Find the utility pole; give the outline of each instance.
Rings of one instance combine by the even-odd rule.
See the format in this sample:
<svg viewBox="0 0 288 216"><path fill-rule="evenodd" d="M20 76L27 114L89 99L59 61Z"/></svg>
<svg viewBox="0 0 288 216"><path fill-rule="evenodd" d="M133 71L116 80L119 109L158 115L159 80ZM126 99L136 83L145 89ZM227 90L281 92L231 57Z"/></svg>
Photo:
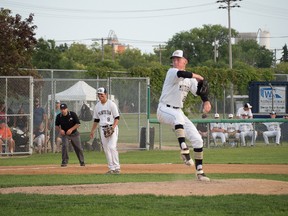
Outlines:
<svg viewBox="0 0 288 216"><path fill-rule="evenodd" d="M221 3L226 4L223 6L222 4L217 8L220 9L227 9L228 11L228 28L229 34L228 32L229 42L229 69L231 69L233 68L232 61L232 52L231 35L231 23L230 12L231 8L240 7L236 2L234 5L234 2L241 1L243 0L219 0L215 3ZM232 82L230 86L231 105L231 113L234 113L234 87ZM233 2L232 4L231 6L231 2Z"/></svg>
<svg viewBox="0 0 288 216"><path fill-rule="evenodd" d="M213 46L214 44L214 63L218 62L217 61L218 53L218 42L215 37L214 41Z"/></svg>
<svg viewBox="0 0 288 216"><path fill-rule="evenodd" d="M101 43L101 50L102 58L101 58L103 62L104 60L104 40L108 40L110 38L93 38L92 41L99 41L100 39Z"/></svg>
<svg viewBox="0 0 288 216"><path fill-rule="evenodd" d="M159 51L159 61L162 66L162 51L167 50L164 48L164 44L163 47L160 43L159 45L155 46L152 47L156 47L156 50Z"/></svg>

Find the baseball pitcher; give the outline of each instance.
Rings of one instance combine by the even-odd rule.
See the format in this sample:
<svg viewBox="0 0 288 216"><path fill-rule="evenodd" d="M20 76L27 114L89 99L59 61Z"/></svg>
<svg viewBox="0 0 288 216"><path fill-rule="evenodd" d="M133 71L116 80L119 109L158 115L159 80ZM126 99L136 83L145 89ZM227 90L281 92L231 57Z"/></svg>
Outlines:
<svg viewBox="0 0 288 216"><path fill-rule="evenodd" d="M190 151L185 139L186 135L185 132L189 129L189 119L185 115L182 110L184 101L188 92L183 85L181 87L181 83L185 78L190 79L195 78L199 83L197 86L197 93L201 98L203 102L203 110L205 113L210 111L211 105L208 99L207 86L207 82L205 82L203 77L199 75L185 70L188 61L187 57L182 50L176 50L171 57L173 65L173 68L170 68L167 72L158 106L157 113L158 122L170 125L175 129L175 132L181 151L180 150L181 157L186 165L191 166L195 165L190 156ZM197 164L196 161L197 170L196 175L199 180L210 180L205 175L202 169L202 164ZM192 132L196 138L192 138L199 140L198 146L203 146L203 140L194 125ZM201 158L201 152L197 157ZM187 123L187 130L185 129Z"/></svg>

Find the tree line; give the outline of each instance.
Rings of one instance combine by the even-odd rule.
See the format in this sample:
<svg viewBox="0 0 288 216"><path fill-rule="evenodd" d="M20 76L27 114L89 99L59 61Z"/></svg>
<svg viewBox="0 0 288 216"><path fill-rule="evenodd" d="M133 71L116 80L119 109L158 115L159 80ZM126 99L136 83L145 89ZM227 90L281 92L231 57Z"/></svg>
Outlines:
<svg viewBox="0 0 288 216"><path fill-rule="evenodd" d="M160 94L167 69L170 67L171 62L169 57L175 49L182 49L189 54L189 63L188 70L192 72L196 72L207 78L210 84L210 91L213 96L221 99L223 88L227 88L230 83L234 84L234 92L237 94L247 94L248 90L248 85L250 81L269 81L275 79L274 73L288 74L288 65L287 44L283 46L282 56L279 63L275 64L273 52L257 44L256 40L242 40L238 43L232 46L233 56L233 69L228 69L228 29L220 25L204 25L200 28L194 28L190 30L177 33L168 40L164 50L159 50L155 49L153 53L141 53L140 49L130 48L126 49L123 53L115 53L113 47L108 44L104 45L102 53L102 45L96 42L89 46L79 43L74 43L68 46L67 44L56 44L55 40L50 39L46 40L42 38L37 40L35 37L35 31L37 27L33 23L34 15L30 14L27 18L23 19L19 14L13 16L11 10L7 9L1 8L0 13L0 25L1 29L0 36L0 76L13 76L30 75L39 78L39 75L35 69L76 69L87 70L86 78L106 78L112 75L117 76L122 76L118 73L113 73L113 71L126 71L125 76L140 77L150 77L152 93L152 103L157 103ZM232 29L232 36L237 37L238 33L235 29ZM32 70L19 70L19 68L27 68Z"/></svg>

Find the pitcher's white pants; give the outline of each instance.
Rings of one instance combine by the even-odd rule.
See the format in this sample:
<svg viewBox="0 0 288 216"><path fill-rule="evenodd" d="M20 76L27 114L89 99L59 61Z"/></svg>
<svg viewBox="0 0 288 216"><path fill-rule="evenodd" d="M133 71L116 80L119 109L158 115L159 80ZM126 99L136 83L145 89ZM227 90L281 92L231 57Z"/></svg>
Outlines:
<svg viewBox="0 0 288 216"><path fill-rule="evenodd" d="M164 104L160 104L158 105L157 114L157 118L160 123L167 124L171 126L174 130L176 124L177 125L180 124L184 126L185 133L185 137L191 142L193 148L202 148L203 146L203 141L201 136L195 126L188 118L183 112L181 109L175 109L171 107L168 107Z"/></svg>
<svg viewBox="0 0 288 216"><path fill-rule="evenodd" d="M118 133L118 127L117 125L114 129L114 132L110 137L106 138L104 137L104 133L102 128L100 126L100 131L101 139L103 146L104 151L106 156L106 158L108 165L109 170L113 170L120 169L119 154L117 149Z"/></svg>

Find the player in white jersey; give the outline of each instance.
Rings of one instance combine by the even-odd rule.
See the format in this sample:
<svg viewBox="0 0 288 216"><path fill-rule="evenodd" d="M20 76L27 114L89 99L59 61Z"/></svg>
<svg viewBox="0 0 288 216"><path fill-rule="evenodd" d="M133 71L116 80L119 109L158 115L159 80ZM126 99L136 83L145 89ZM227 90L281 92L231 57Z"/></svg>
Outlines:
<svg viewBox="0 0 288 216"><path fill-rule="evenodd" d="M210 123L211 133L215 146L216 146L216 140L218 136L221 140L223 147L226 143L225 128L225 127L224 123L218 122L212 122L214 123ZM215 119L219 119L220 115L217 113L215 113L214 117Z"/></svg>
<svg viewBox="0 0 288 216"><path fill-rule="evenodd" d="M120 118L118 109L115 103L111 100L107 98L107 92L105 88L102 87L97 90L97 94L100 101L95 105L93 117L94 121L90 134L91 140L94 136L95 131L99 123L100 131L101 139L103 147L106 157L108 165L109 170L107 174L120 174L120 169L119 154L117 149L118 133L118 123ZM111 136L107 137L104 136L104 132L105 128L110 127L114 128L114 132Z"/></svg>
<svg viewBox="0 0 288 216"><path fill-rule="evenodd" d="M236 123L232 122L228 122L224 124L225 130L226 141L229 142L230 138L238 140L240 136L240 134L238 132L239 125ZM233 114L229 114L228 117L228 119L233 119L234 115ZM229 145L230 143L233 148L235 146L235 142L234 141L229 143L228 143Z"/></svg>
<svg viewBox="0 0 288 216"><path fill-rule="evenodd" d="M248 103L246 103L242 106L244 107L240 107L237 112L236 117L239 119L243 119L242 116L243 114L247 114L249 119L252 118L253 118L252 110L251 112L252 106Z"/></svg>
<svg viewBox="0 0 288 216"><path fill-rule="evenodd" d="M183 100L187 97L182 95L187 95L188 91L181 83L185 78L189 79L194 78L200 83L203 83L204 78L197 74L185 71L186 65L188 63L188 59L185 55L182 50L176 50L171 56L173 67L168 70L164 83L157 111L157 117L159 122L170 125L175 129L176 136L181 150L181 156L183 160L186 165L192 166L194 163L190 156L189 148L186 144L185 137L185 132L188 130L190 120L186 117L182 110L183 106ZM195 159L200 161L196 161L197 171L196 173L199 180L210 180L205 175L202 169L203 150L195 153ZM203 111L208 113L211 109L211 105L208 99L207 94L201 94L201 85L198 84L197 91L203 102ZM193 124L193 133L195 133L193 140L198 140L196 145L201 149L203 145L203 141L199 133ZM187 123L187 130L185 128Z"/></svg>
<svg viewBox="0 0 288 216"><path fill-rule="evenodd" d="M252 123L246 122L243 122L239 123L239 129L240 137L242 145L242 146L246 146L246 142L245 137L247 136L251 137L251 146L254 146L255 141L257 137L257 131L255 131L253 126ZM243 113L241 118L244 119L248 119L248 115L247 113Z"/></svg>
<svg viewBox="0 0 288 216"><path fill-rule="evenodd" d="M280 124L282 124L282 122L265 122L267 123L262 123L266 126L268 131L263 132L263 136L265 143L266 144L268 145L269 144L269 140L268 137L275 137L275 142L278 146L280 144L281 132ZM276 118L276 113L277 112L273 111L270 113L270 117L272 118Z"/></svg>

